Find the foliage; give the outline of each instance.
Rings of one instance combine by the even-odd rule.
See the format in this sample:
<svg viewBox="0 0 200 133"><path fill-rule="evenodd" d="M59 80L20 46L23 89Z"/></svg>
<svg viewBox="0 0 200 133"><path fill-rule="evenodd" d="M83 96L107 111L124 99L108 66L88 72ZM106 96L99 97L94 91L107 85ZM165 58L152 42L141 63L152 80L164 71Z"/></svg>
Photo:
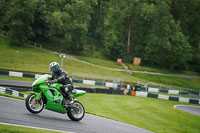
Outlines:
<svg viewBox="0 0 200 133"><path fill-rule="evenodd" d="M170 7L169 6L166 2L162 1L160 1L155 4L151 4L149 5L145 3L142 6L141 10L141 14L143 17L144 21L149 21L150 19L151 24L147 31L149 31L147 36L146 43L145 52L145 56L144 58L149 64L168 67L172 70L176 68L182 69L186 67L186 62L190 59L191 55L190 54L191 50L186 38L181 31L178 22L177 24L171 15L170 15L169 11Z"/></svg>
<svg viewBox="0 0 200 133"><path fill-rule="evenodd" d="M170 13L170 6L168 2L164 1L147 2L137 1L132 2L128 1L121 2L120 0L117 2L115 1L111 2L107 16L104 24L107 29L105 33L105 47L110 58L111 57L116 58L122 54L132 56L132 55L142 57L147 64L165 67L172 69L176 68L181 69L185 68L187 63L191 56L191 49L187 39L181 31L180 25L175 21L173 17ZM122 41L125 48L124 50L122 45L118 45L120 41ZM128 42L130 40L131 46L125 46ZM131 39L128 35L131 29ZM115 20L117 15L118 20ZM121 3L120 5L116 3Z"/></svg>
<svg viewBox="0 0 200 133"><path fill-rule="evenodd" d="M16 0L14 1L10 1L8 9L6 15L6 21L8 25L9 29L9 33L10 43L14 45L22 45L27 41L28 37L30 37L32 33L32 28L30 25L33 21L34 18L35 8L37 0Z"/></svg>
<svg viewBox="0 0 200 133"><path fill-rule="evenodd" d="M125 0L44 0L17 0L13 1L9 0L0 0L0 30L4 30L9 31L10 43L19 46L24 44L28 39L37 42L42 43L43 47L61 52L65 52L77 54L77 53L81 54L85 50L89 43L100 53L105 57L112 60L116 60L116 58L123 58L123 61L130 63L134 57L138 57L142 58L142 64L167 68L171 70L176 69L194 69L199 72L200 57L199 59L200 35L200 17L199 13L200 9L200 0L141 0ZM91 48L88 52L93 51Z"/></svg>

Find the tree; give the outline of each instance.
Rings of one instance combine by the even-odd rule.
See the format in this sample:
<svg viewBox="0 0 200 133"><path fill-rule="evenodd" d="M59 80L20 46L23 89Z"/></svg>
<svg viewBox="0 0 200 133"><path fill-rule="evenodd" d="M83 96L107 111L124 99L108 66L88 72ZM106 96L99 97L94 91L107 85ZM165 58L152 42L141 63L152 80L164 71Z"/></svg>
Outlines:
<svg viewBox="0 0 200 133"><path fill-rule="evenodd" d="M40 0L36 2L35 12L34 15L34 19L32 23L31 24L32 32L33 32L32 36L29 37L29 39L35 42L37 42L43 44L50 43L50 39L48 38L48 34L47 32L49 28L47 22L46 17L48 13L47 4L46 6L46 1L44 0Z"/></svg>
<svg viewBox="0 0 200 133"><path fill-rule="evenodd" d="M6 29L4 30L7 30L5 19L6 14L7 10L7 9L9 6L9 4L10 0L0 0L0 29L2 30Z"/></svg>
<svg viewBox="0 0 200 133"><path fill-rule="evenodd" d="M119 56L125 57L130 61L133 56L142 57L146 64L155 65L153 66L169 67L170 69L179 68L185 68L187 63L191 56L191 48L185 36L181 31L180 24L174 20L173 16L170 13L171 5L171 1L150 1L146 0L142 1L119 1L111 1L104 22L105 29L104 40L106 52L107 56L117 58ZM124 47L118 47L119 42L120 43L124 44ZM113 50L118 51L118 56L114 54ZM123 48L126 48L126 51L123 51ZM120 50L116 49L119 48Z"/></svg>
<svg viewBox="0 0 200 133"><path fill-rule="evenodd" d="M67 48L73 50L74 52L78 50L79 51L83 49L84 39L85 36L88 30L89 24L91 18L90 15L92 12L92 5L96 5L97 4L95 0L77 0L75 1L71 1L71 4L67 4L64 8L65 16L69 16L69 17L64 25L64 26L66 29L67 33L71 35L70 38L68 45L67 43Z"/></svg>
<svg viewBox="0 0 200 133"><path fill-rule="evenodd" d="M13 45L22 45L27 41L28 37L30 37L32 33L31 23L32 23L34 18L35 8L37 0L16 0L14 1L10 1L8 11L7 9L6 16L6 21L8 25L9 29L9 33L10 43Z"/></svg>
<svg viewBox="0 0 200 133"><path fill-rule="evenodd" d="M169 3L162 1L160 1L154 4L144 4L143 7L143 11L144 20L151 20L151 28L147 31L149 31L148 36L146 41L145 54L145 59L149 64L156 65L164 67L168 67L172 70L175 68L185 68L188 60L190 59L191 55L191 48L186 38L181 31L181 29L179 23L176 23L169 11L170 9ZM151 12L145 9L150 9L152 14L148 14Z"/></svg>
<svg viewBox="0 0 200 133"><path fill-rule="evenodd" d="M111 0L108 7L104 22L105 31L104 36L104 43L106 50L106 55L109 56L117 58L115 55L112 55L112 49L109 48L111 48L118 44L122 44L124 45L122 49L122 47L117 47L121 49L117 51L121 51L121 52L117 54L123 56L122 52L123 53L130 53L131 34L132 26L133 22L134 22L135 6L138 1L126 1L120 0L114 1ZM125 47L127 49L124 51Z"/></svg>
<svg viewBox="0 0 200 133"><path fill-rule="evenodd" d="M88 30L88 28L90 20L90 15L92 12L92 5L93 5L97 4L95 0L72 0L68 1L63 1L63 2L60 7L59 10L57 9L58 7L51 7L47 16L46 17L47 23L49 26L48 35L51 41L54 45L56 44L61 49L70 50L74 52L78 52L82 50L84 42L84 38ZM52 8L56 8L57 10L52 10Z"/></svg>
<svg viewBox="0 0 200 133"><path fill-rule="evenodd" d="M199 16L200 8L200 1L198 0L172 0L171 11L171 12L174 17L176 21L180 22L181 30L186 37L187 35L190 44L192 47L192 51L193 55L192 57L192 61L189 62L191 67L199 71L199 61L200 63L199 53L198 49L200 41L200 14Z"/></svg>

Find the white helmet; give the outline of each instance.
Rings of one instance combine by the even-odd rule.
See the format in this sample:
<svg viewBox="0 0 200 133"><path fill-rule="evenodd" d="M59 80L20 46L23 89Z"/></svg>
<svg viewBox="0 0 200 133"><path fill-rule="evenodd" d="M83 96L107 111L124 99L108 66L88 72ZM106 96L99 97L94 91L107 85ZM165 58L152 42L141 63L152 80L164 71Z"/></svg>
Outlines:
<svg viewBox="0 0 200 133"><path fill-rule="evenodd" d="M50 63L49 67L49 71L52 73L57 72L55 71L59 70L59 63L55 62L51 62L53 63Z"/></svg>

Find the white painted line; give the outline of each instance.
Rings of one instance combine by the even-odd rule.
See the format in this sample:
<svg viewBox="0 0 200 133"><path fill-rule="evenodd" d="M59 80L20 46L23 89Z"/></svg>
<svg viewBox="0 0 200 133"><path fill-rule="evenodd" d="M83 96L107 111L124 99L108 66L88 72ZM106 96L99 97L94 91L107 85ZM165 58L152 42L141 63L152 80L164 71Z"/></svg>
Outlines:
<svg viewBox="0 0 200 133"><path fill-rule="evenodd" d="M150 88L150 86L148 90L151 92L159 92L159 89L157 88Z"/></svg>
<svg viewBox="0 0 200 133"><path fill-rule="evenodd" d="M159 99L169 100L169 96L165 95L160 95L159 93L158 98Z"/></svg>
<svg viewBox="0 0 200 133"><path fill-rule="evenodd" d="M136 96L147 97L147 94L149 93L145 92L142 92L136 91Z"/></svg>
<svg viewBox="0 0 200 133"><path fill-rule="evenodd" d="M30 128L35 129L45 130L52 131L60 132L67 133L74 133L76 132L71 132L59 130L50 129L44 128L35 127L31 126L19 125L15 124L5 123L0 122L0 124L7 125L15 126L20 127Z"/></svg>
<svg viewBox="0 0 200 133"><path fill-rule="evenodd" d="M95 81L89 80L83 80L83 84L94 85L95 85Z"/></svg>
<svg viewBox="0 0 200 133"><path fill-rule="evenodd" d="M168 94L179 94L179 90L170 90L169 89Z"/></svg>
<svg viewBox="0 0 200 133"><path fill-rule="evenodd" d="M179 102L182 102L189 103L189 98L187 98L179 97Z"/></svg>
<svg viewBox="0 0 200 133"><path fill-rule="evenodd" d="M22 77L23 75L23 73L19 72L9 71L9 76L11 76Z"/></svg>

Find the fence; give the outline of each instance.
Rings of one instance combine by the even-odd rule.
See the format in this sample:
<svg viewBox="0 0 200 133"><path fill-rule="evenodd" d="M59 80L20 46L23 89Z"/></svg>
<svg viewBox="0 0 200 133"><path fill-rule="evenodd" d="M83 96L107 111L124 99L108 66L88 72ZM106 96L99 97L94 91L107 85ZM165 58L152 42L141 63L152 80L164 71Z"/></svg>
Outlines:
<svg viewBox="0 0 200 133"><path fill-rule="evenodd" d="M137 84L137 86L144 86L142 87L141 88L142 91L146 91L158 93L166 93L174 95L184 95L190 97L200 98L200 91L187 88L185 88L174 86L168 86L159 84L151 83L143 83L138 81ZM158 88L154 86L159 86L159 88Z"/></svg>
<svg viewBox="0 0 200 133"><path fill-rule="evenodd" d="M113 88L117 89L115 88L121 88L122 85L123 87L123 79L121 78L108 77L96 75L87 74L77 73L73 73L72 75L73 81L77 83L81 83L91 85L104 86Z"/></svg>

